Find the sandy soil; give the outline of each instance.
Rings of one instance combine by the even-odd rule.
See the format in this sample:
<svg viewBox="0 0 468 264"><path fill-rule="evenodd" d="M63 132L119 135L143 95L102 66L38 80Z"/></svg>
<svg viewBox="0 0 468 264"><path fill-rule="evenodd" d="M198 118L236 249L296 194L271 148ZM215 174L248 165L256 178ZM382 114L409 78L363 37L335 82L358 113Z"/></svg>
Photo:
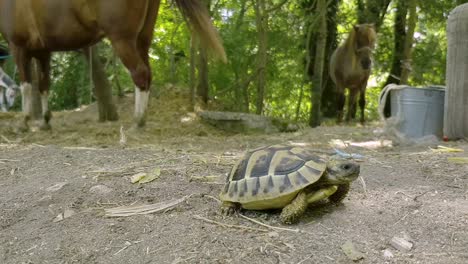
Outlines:
<svg viewBox="0 0 468 264"><path fill-rule="evenodd" d="M432 151L426 146L396 146L371 149L355 146L344 148L346 152L364 155L361 165L361 175L366 183L354 182L349 195L340 206L320 205L311 208L298 225L284 226L279 223L278 212L241 212L245 216L268 225L263 226L240 216L225 217L220 214L217 198L226 174L245 150L269 144L288 142L304 142L317 149L330 150L330 140L366 142L382 139L374 135L375 126L333 126L301 130L295 133L245 135L222 132L202 123L185 108L188 102L176 93L169 97L153 99L147 127L141 131L127 130L131 123L131 97L120 101L122 121L114 123L97 123L93 107L78 111L54 113L53 130L16 133L14 128L19 116L14 114L1 114L0 145L0 263L353 263L341 247L349 240L363 256L359 263L468 263L468 165L449 162L448 157L468 156L468 144L464 142L435 143L465 150L457 153L441 153ZM104 210L119 206L166 203L188 196L186 200L170 208L157 213L124 217L107 217ZM129 177L140 172L154 173L160 171L154 181L142 184L132 184ZM394 249L389 242L395 237L399 237L413 245L408 251ZM127 139L123 146L119 142L122 125Z"/></svg>

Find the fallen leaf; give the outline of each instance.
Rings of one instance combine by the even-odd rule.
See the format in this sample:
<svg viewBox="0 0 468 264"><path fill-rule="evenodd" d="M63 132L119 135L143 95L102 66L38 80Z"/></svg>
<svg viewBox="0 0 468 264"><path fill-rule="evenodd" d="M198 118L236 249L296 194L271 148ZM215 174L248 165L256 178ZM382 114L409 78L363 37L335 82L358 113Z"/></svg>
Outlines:
<svg viewBox="0 0 468 264"><path fill-rule="evenodd" d="M449 157L447 158L448 162L458 164L468 164L468 157Z"/></svg>
<svg viewBox="0 0 468 264"><path fill-rule="evenodd" d="M66 209L63 214L63 218L65 219L70 217L76 214L76 212L74 210L70 209Z"/></svg>
<svg viewBox="0 0 468 264"><path fill-rule="evenodd" d="M138 183L142 184L143 183L147 183L159 178L159 177L161 173L161 169L158 167L157 167L150 173L145 173L145 172L134 174L136 175L131 176L131 182L134 183Z"/></svg>
<svg viewBox="0 0 468 264"><path fill-rule="evenodd" d="M144 172L140 172L142 173L138 173L131 176L131 183L135 183L139 182L142 179L148 174Z"/></svg>
<svg viewBox="0 0 468 264"><path fill-rule="evenodd" d="M439 145L436 149L430 148L433 152L462 152L465 150L457 148L452 148Z"/></svg>
<svg viewBox="0 0 468 264"><path fill-rule="evenodd" d="M54 223L57 222L62 221L64 218L63 213L61 213L58 215L57 216L53 221Z"/></svg>

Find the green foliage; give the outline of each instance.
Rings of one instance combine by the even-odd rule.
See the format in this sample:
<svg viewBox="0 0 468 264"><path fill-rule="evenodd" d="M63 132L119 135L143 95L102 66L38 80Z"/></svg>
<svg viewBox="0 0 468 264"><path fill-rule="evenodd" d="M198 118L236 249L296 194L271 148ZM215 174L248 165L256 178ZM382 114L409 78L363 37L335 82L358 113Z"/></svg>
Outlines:
<svg viewBox="0 0 468 264"><path fill-rule="evenodd" d="M50 94L49 105L52 110L71 109L75 108L82 104L88 104L91 102L90 81L87 70L88 68L84 56L76 52L72 52L68 53L57 53L53 55L52 60L51 77L52 86L50 90Z"/></svg>

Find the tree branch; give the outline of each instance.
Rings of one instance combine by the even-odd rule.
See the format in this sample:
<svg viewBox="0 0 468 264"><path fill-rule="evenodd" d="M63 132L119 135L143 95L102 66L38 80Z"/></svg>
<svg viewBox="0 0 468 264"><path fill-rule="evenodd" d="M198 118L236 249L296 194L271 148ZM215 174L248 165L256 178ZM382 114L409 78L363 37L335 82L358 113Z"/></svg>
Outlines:
<svg viewBox="0 0 468 264"><path fill-rule="evenodd" d="M266 16L265 15L270 13L282 7L288 0L282 0L284 1L276 5L269 9L265 10L265 13L262 15Z"/></svg>

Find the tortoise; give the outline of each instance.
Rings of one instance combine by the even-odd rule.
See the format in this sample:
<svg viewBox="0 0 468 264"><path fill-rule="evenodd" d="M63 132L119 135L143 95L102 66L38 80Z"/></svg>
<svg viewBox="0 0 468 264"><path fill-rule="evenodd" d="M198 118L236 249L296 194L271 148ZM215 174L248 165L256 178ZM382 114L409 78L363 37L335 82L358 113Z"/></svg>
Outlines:
<svg viewBox="0 0 468 264"><path fill-rule="evenodd" d="M344 199L350 188L350 184L359 176L360 166L356 162L335 157L320 151L305 147L281 144L256 149L248 152L235 164L227 178L220 197L223 203L221 209L226 214L232 214L240 208L251 210L282 209L280 216L281 221L286 224L296 223L306 210L310 203L326 199L334 203L339 203Z"/></svg>

